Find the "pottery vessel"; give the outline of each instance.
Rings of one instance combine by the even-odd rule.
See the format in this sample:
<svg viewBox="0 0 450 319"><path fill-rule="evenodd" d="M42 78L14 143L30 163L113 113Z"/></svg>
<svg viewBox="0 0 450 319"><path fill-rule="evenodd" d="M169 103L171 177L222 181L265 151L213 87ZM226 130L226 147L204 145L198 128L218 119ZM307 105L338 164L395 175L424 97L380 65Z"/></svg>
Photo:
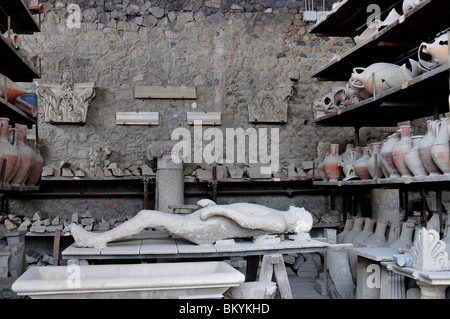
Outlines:
<svg viewBox="0 0 450 319"><path fill-rule="evenodd" d="M421 0L404 0L402 4L402 9L404 14L411 10L417 6L423 1Z"/></svg>
<svg viewBox="0 0 450 319"><path fill-rule="evenodd" d="M26 144L27 136L27 125L17 124L15 126L15 138L16 146L19 152L20 160L19 168L10 183L12 187L13 186L24 186L25 182L29 175L33 167L35 160L36 153Z"/></svg>
<svg viewBox="0 0 450 319"><path fill-rule="evenodd" d="M402 125L399 130L401 135L400 141L394 145L392 153L393 155L394 162L398 170L402 177L411 177L412 175L409 169L406 165L404 158L405 153L410 150L413 146L411 136L411 125Z"/></svg>
<svg viewBox="0 0 450 319"><path fill-rule="evenodd" d="M413 146L410 150L405 153L404 157L406 166L407 166L414 176L427 176L428 174L424 167L420 158L418 147L419 144L421 140L424 136L422 135L418 135L416 136L412 136Z"/></svg>
<svg viewBox="0 0 450 319"><path fill-rule="evenodd" d="M400 237L395 241L389 245L389 248L393 248L398 249L398 248L407 249L411 249L411 248L413 244L413 237L415 229L415 222L410 220L409 220L404 223L403 224Z"/></svg>
<svg viewBox="0 0 450 319"><path fill-rule="evenodd" d="M357 218L355 218L354 223L352 230L345 234L345 235L342 240L342 243L352 243L355 236L359 233L363 231L363 227L365 218L359 217Z"/></svg>
<svg viewBox="0 0 450 319"><path fill-rule="evenodd" d="M450 117L446 117L441 119L440 126L437 132L437 134L431 149L431 154L434 161L441 171L445 174L450 174L450 143L449 145L450 137L449 131L450 129Z"/></svg>
<svg viewBox="0 0 450 319"><path fill-rule="evenodd" d="M35 185L39 182L42 172L44 164L43 163L43 159L42 157L37 150L35 140L28 140L28 145L32 148L35 153L35 159L34 164L28 177L25 182L26 187L27 186L31 186Z"/></svg>
<svg viewBox="0 0 450 319"><path fill-rule="evenodd" d="M4 171L4 178L1 182L7 186L13 177L19 166L20 161L19 152L16 147L11 144L9 140L9 118L0 118L0 172ZM6 163L5 168L3 168L3 159L6 159Z"/></svg>
<svg viewBox="0 0 450 319"><path fill-rule="evenodd" d="M321 162L318 166L318 171L320 176L323 181L328 181L328 179L325 169L324 162Z"/></svg>
<svg viewBox="0 0 450 319"><path fill-rule="evenodd" d="M342 173L342 169L339 164L341 160L341 156L339 154L339 144L331 144L330 150L330 154L325 158L324 163L325 171L327 176L330 181L337 181L341 175Z"/></svg>
<svg viewBox="0 0 450 319"><path fill-rule="evenodd" d="M361 43L370 38L377 33L378 33L380 27L382 23L383 22L377 19L376 19L374 20L373 20L363 32L359 35L355 37L354 38L355 43L357 44Z"/></svg>
<svg viewBox="0 0 450 319"><path fill-rule="evenodd" d="M357 90L361 99L366 99L372 97L374 93L379 93L385 91L390 87L385 83L391 79L397 79L391 82L392 85L405 78L409 74L412 79L412 72L410 75L405 66L399 66L395 64L379 62L381 63L375 63L366 68L358 67L354 68L349 81L349 84L352 89Z"/></svg>
<svg viewBox="0 0 450 319"><path fill-rule="evenodd" d="M350 232L352 230L354 223L354 219L352 218L348 218L345 223L344 230L338 234L337 235L337 242L338 244L343 242L343 240L346 234Z"/></svg>
<svg viewBox="0 0 450 319"><path fill-rule="evenodd" d="M381 178L383 175L381 167L381 159L380 152L381 142L371 143L372 147L372 154L370 158L368 159L367 164L367 169L370 175L373 179L377 178Z"/></svg>
<svg viewBox="0 0 450 319"><path fill-rule="evenodd" d="M371 179L371 177L367 168L367 162L370 157L371 153L371 147L363 147L363 156L354 163L354 167L356 175L360 178L363 179Z"/></svg>
<svg viewBox="0 0 450 319"><path fill-rule="evenodd" d="M440 120L427 120L427 133L419 143L418 147L419 155L423 165L427 172L431 175L438 175L443 174L439 168L435 163L432 157L431 153L431 149L434 143L439 126Z"/></svg>
<svg viewBox="0 0 450 319"><path fill-rule="evenodd" d="M449 56L448 53L448 41L447 34L445 33L435 39L430 43L423 42L419 47L419 53L418 51L419 59L419 64L423 69L429 70L448 63ZM424 60L421 56L421 52L427 54L431 57L431 61Z"/></svg>
<svg viewBox="0 0 450 319"><path fill-rule="evenodd" d="M384 166L388 173L390 178L396 178L400 177L400 174L397 169L394 162L392 152L393 148L400 140L400 133L396 132L396 133L391 134L385 141L380 151L380 158L381 156L383 166Z"/></svg>
<svg viewBox="0 0 450 319"><path fill-rule="evenodd" d="M445 243L446 247L446 251L450 256L450 219L448 215L447 214L447 219L446 223L442 240Z"/></svg>
<svg viewBox="0 0 450 319"><path fill-rule="evenodd" d="M380 218L379 217L376 227L375 233L366 239L363 243L366 247L383 247L385 246L387 242L386 235L385 235L388 223L388 221L384 219Z"/></svg>

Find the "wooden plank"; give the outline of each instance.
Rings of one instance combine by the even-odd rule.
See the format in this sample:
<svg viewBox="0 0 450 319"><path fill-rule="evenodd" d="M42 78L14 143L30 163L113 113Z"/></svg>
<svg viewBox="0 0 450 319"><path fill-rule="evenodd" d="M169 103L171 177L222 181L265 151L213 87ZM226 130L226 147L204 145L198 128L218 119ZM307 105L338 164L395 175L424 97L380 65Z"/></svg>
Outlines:
<svg viewBox="0 0 450 319"><path fill-rule="evenodd" d="M196 99L196 87L177 86L179 87L173 86L135 86L135 98L146 99Z"/></svg>

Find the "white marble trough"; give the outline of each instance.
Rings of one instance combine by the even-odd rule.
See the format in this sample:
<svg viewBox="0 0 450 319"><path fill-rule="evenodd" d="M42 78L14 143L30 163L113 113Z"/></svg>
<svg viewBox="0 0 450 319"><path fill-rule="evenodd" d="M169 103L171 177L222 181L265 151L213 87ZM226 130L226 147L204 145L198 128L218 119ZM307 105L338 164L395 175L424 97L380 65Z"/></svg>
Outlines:
<svg viewBox="0 0 450 319"><path fill-rule="evenodd" d="M243 274L224 262L182 262L178 263L128 264L113 265L59 266L36 267L30 268L13 283L12 290L18 294L32 298L65 299L90 299L94 298L103 299L127 298L132 299L200 299L222 298L225 291L232 287L240 285L245 279Z"/></svg>

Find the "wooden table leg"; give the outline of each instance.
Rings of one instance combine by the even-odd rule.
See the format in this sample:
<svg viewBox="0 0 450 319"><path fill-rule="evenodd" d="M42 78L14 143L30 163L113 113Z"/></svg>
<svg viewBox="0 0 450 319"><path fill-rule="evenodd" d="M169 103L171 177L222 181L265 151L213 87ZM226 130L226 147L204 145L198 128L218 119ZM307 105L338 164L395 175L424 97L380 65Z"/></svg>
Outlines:
<svg viewBox="0 0 450 319"><path fill-rule="evenodd" d="M259 281L267 282L272 281L273 274L275 274L275 277L280 293L282 299L292 299L292 293L289 282L284 262L283 256L280 254L273 254L269 255L264 255L262 261L259 279Z"/></svg>

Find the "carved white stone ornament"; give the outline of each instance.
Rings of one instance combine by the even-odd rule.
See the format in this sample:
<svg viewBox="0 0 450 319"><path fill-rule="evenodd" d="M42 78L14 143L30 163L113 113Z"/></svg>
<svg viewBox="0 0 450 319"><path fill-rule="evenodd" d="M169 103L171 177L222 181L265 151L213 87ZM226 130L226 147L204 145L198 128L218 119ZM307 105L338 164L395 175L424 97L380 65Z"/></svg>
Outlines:
<svg viewBox="0 0 450 319"><path fill-rule="evenodd" d="M37 88L36 92L43 102L45 119L46 122L56 124L85 124L89 105L92 100L95 96L95 82L88 82L90 83L63 84L37 83Z"/></svg>
<svg viewBox="0 0 450 319"><path fill-rule="evenodd" d="M248 104L249 118L249 122L264 123L287 123L288 105L289 101L293 93L294 88L292 83L284 83L286 84L273 85L267 84L263 89L258 92L250 104Z"/></svg>
<svg viewBox="0 0 450 319"><path fill-rule="evenodd" d="M416 232L415 240L412 249L412 258L413 260L412 265L414 269L425 271L441 271L450 270L450 260L448 259L448 255L445 249L446 247L445 243L439 239L439 234L434 230L427 230L424 227Z"/></svg>

